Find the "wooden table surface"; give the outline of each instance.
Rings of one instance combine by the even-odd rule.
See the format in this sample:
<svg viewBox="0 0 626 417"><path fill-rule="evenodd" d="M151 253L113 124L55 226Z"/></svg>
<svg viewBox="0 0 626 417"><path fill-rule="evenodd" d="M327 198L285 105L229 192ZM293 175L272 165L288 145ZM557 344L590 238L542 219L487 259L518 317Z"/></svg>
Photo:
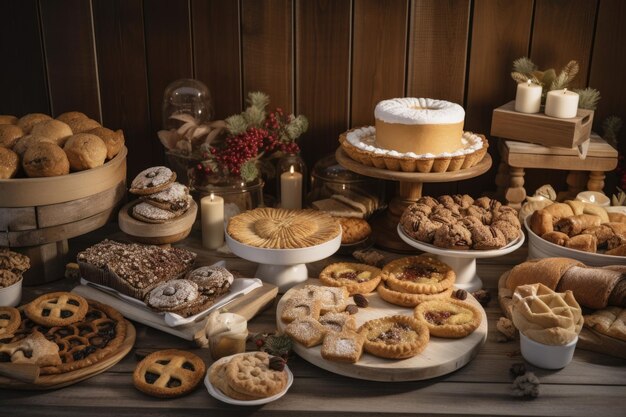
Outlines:
<svg viewBox="0 0 626 417"><path fill-rule="evenodd" d="M341 376L322 370L295 356L288 361L296 379L287 394L275 402L256 407L238 407L222 403L212 398L202 386L188 396L170 400L159 400L140 393L132 386L132 373L137 363L136 350L146 352L167 348L188 349L202 357L208 366L212 363L208 350L195 348L192 343L136 323L137 337L134 350L115 366L104 373L72 386L53 391L17 391L0 389L0 416L130 416L147 415L158 416L277 415L292 416L435 415L477 415L588 416L626 416L626 361L578 349L571 364L562 370L552 371L533 369L541 381L539 397L530 401L511 396L510 365L523 361L519 353L519 342L498 343L495 323L501 315L497 302L496 285L500 274L526 259L526 247L513 253L502 258L481 260L478 264L479 274L492 295L492 300L486 309L489 321L489 338L476 358L463 368L453 373L426 381L391 383L362 381ZM201 250L197 234L193 234L183 244L198 252L198 263L207 263L225 258L228 266L250 276L254 273L255 264L233 257L224 258L213 252ZM23 303L49 290L68 290L78 283L68 278L43 286L25 288ZM115 226L110 226L70 242L70 249L75 252L110 235L116 236ZM274 331L275 327L275 308L270 308L249 323L250 332ZM310 275L315 276L325 264L345 257L335 257L309 265Z"/></svg>

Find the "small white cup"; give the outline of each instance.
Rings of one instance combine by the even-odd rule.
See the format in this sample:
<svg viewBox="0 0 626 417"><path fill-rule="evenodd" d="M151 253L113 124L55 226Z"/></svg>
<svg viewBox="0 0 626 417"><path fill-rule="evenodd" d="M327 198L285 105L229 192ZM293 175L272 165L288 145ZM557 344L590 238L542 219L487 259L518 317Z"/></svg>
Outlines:
<svg viewBox="0 0 626 417"><path fill-rule="evenodd" d="M527 337L520 331L520 343L522 356L530 363L538 367L546 369L561 369L568 365L572 359L578 339L578 335L573 341L565 345L547 345L539 343Z"/></svg>
<svg viewBox="0 0 626 417"><path fill-rule="evenodd" d="M7 287L0 288L0 306L7 306L14 307L20 304L22 293L22 288L23 278L20 278L17 282Z"/></svg>

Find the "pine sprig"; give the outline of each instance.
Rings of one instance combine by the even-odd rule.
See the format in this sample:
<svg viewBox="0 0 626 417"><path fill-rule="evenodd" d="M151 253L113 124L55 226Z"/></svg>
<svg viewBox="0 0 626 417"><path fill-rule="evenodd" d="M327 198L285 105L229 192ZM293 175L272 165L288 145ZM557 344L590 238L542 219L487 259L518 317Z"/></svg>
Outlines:
<svg viewBox="0 0 626 417"><path fill-rule="evenodd" d="M550 90L557 90L561 89L566 88L569 84L575 77L579 71L579 64L575 60L571 60L562 70L556 78L552 82L550 86Z"/></svg>
<svg viewBox="0 0 626 417"><path fill-rule="evenodd" d="M530 74L537 70L538 68L532 61L529 57L522 57L517 59L513 63L513 71L523 74Z"/></svg>
<svg viewBox="0 0 626 417"><path fill-rule="evenodd" d="M572 91L576 92L579 96L579 101L578 108L584 109L595 110L601 97L599 91L593 88L588 87L584 89L576 89Z"/></svg>
<svg viewBox="0 0 626 417"><path fill-rule="evenodd" d="M603 138L612 146L617 149L618 141L618 136L623 124L622 119L619 117L613 115L608 117L604 120L602 124L603 134Z"/></svg>

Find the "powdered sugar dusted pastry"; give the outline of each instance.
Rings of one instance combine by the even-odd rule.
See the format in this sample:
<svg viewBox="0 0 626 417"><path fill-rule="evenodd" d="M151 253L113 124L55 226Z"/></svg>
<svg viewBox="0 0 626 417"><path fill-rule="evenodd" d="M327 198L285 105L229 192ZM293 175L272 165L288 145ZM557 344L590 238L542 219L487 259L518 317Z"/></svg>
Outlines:
<svg viewBox="0 0 626 417"><path fill-rule="evenodd" d="M337 312L344 311L349 297L349 291L344 287L334 287L310 285L306 285L303 289L297 290L295 294L299 297L307 299L315 299L320 301L320 312L323 314L330 311Z"/></svg>
<svg viewBox="0 0 626 417"><path fill-rule="evenodd" d="M174 182L176 178L176 174L168 168L163 166L155 166L147 169L139 173L131 183L131 187L129 191L134 194L141 195L153 194L161 191L167 188L170 184Z"/></svg>
<svg viewBox="0 0 626 417"><path fill-rule="evenodd" d="M320 315L320 311L321 303L319 299L309 298L302 298L295 296L286 301L281 312L281 320L287 323L309 317L317 320Z"/></svg>
<svg viewBox="0 0 626 417"><path fill-rule="evenodd" d="M179 212L174 212L156 207L148 203L142 202L133 206L131 213L134 218L141 221L149 223L162 223L180 216L183 213Z"/></svg>
<svg viewBox="0 0 626 417"><path fill-rule="evenodd" d="M174 182L162 191L142 197L144 201L152 205L165 210L178 211L187 210L190 204L189 195L189 189L185 186L177 182Z"/></svg>
<svg viewBox="0 0 626 417"><path fill-rule="evenodd" d="M341 362L356 363L362 355L363 351L363 345L365 340L364 336L351 330L347 330L339 333L333 332L328 333L324 339L321 351L321 355L324 359Z"/></svg>
<svg viewBox="0 0 626 417"><path fill-rule="evenodd" d="M305 317L294 321L287 325L284 332L295 341L307 347L312 347L321 344L328 330L319 322L313 318L309 317Z"/></svg>
<svg viewBox="0 0 626 417"><path fill-rule="evenodd" d="M186 278L198 285L198 290L205 295L218 296L228 292L233 282L234 278L232 274L226 268L219 266L205 266L192 270Z"/></svg>
<svg viewBox="0 0 626 417"><path fill-rule="evenodd" d="M179 280L171 280L163 283L154 288L147 296L145 302L152 308L161 311L172 311L183 308L191 303L198 298L199 294L198 289L198 285L194 282L187 280L181 279Z"/></svg>
<svg viewBox="0 0 626 417"><path fill-rule="evenodd" d="M55 343L46 339L44 335L38 331L34 332L20 340L9 343L0 344L0 353L8 355L11 363L22 364L34 364L41 367L52 366L58 366L63 363L59 354L59 346Z"/></svg>
<svg viewBox="0 0 626 417"><path fill-rule="evenodd" d="M342 332L348 330L356 330L356 321L353 315L346 312L330 312L325 314L319 318L319 322L327 331L338 332Z"/></svg>

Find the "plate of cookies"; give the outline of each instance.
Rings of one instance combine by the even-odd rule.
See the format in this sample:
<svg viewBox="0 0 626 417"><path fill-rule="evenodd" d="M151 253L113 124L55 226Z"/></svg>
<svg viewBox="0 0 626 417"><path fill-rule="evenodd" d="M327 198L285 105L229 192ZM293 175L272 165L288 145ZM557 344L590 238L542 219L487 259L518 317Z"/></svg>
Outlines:
<svg viewBox="0 0 626 417"><path fill-rule="evenodd" d="M247 352L222 358L212 364L208 371L204 381L208 391L211 396L223 402L235 405L246 406L253 406L265 404L276 400L284 396L293 383L294 377L283 359L279 357L271 356L264 352Z"/></svg>

